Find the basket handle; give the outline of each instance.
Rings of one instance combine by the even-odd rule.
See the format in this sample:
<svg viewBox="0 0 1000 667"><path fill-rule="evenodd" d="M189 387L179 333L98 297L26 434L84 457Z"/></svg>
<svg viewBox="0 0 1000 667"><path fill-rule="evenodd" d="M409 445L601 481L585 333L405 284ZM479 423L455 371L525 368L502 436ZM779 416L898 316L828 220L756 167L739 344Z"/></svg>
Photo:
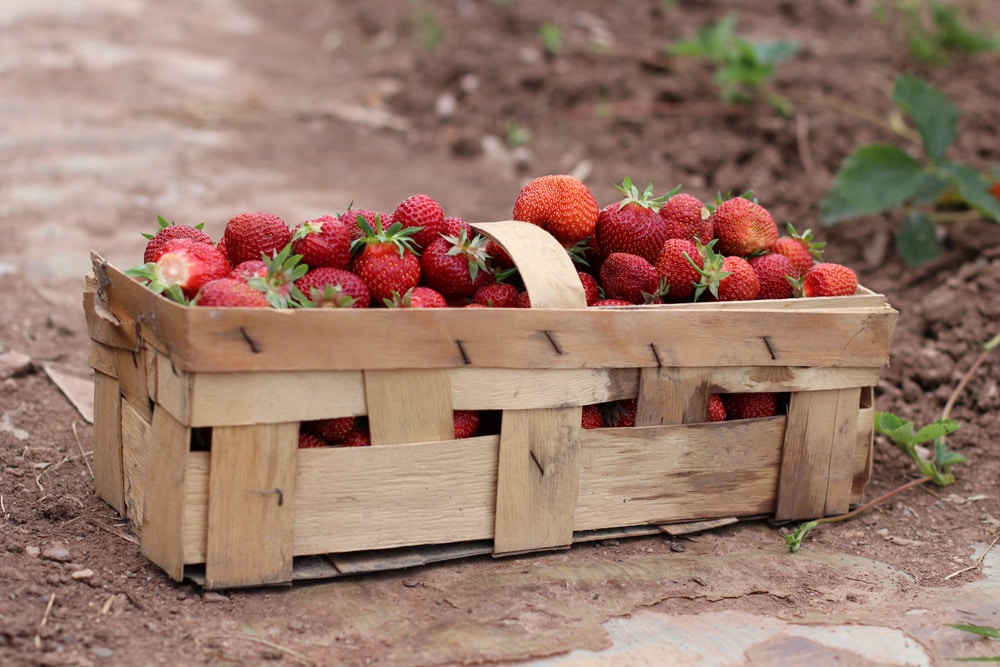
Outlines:
<svg viewBox="0 0 1000 667"><path fill-rule="evenodd" d="M553 236L535 224L512 220L470 224L474 230L492 239L504 248L515 262L527 290L531 296L531 308L536 309L578 309L587 307L585 294L574 264L566 250Z"/></svg>

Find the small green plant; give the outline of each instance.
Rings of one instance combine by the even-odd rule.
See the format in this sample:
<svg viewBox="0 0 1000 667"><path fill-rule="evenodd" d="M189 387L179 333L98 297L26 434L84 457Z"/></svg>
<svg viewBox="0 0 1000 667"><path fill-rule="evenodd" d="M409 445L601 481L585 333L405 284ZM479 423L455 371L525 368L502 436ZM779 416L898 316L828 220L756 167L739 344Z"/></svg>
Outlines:
<svg viewBox="0 0 1000 667"><path fill-rule="evenodd" d="M438 47L445 38L445 31L443 26L435 14L430 9L422 8L417 11L411 18L411 25L417 41L421 48L430 51Z"/></svg>
<svg viewBox="0 0 1000 667"><path fill-rule="evenodd" d="M983 638L995 640L1000 640L1000 629L984 626L969 624L946 624L950 627L960 630L973 633ZM995 656L964 658L956 658L955 661L972 662L1000 662L1000 655Z"/></svg>
<svg viewBox="0 0 1000 667"><path fill-rule="evenodd" d="M549 54L556 55L563 51L562 29L554 23L545 23L539 29L539 37L545 49Z"/></svg>
<svg viewBox="0 0 1000 667"><path fill-rule="evenodd" d="M844 160L835 177L834 185L821 202L820 224L829 225L853 218L890 212L903 216L895 238L896 251L908 264L916 266L937 258L941 253L937 225L951 221L985 217L1000 223L1000 200L990 191L993 178L964 164L945 157L957 134L958 110L944 94L914 75L902 74L896 78L891 96L898 108L890 121L897 132L922 148L922 158L914 157L901 147L891 144L870 144L859 147ZM916 130L906 124L908 118Z"/></svg>
<svg viewBox="0 0 1000 667"><path fill-rule="evenodd" d="M934 0L888 0L876 4L872 12L877 21L888 28L906 47L913 61L922 65L939 65L948 62L953 55L963 55L1000 50L1000 36L972 27L976 19L974 2L953 2L948 4Z"/></svg>
<svg viewBox="0 0 1000 667"><path fill-rule="evenodd" d="M506 142L509 147L514 148L527 144L530 140L532 135L530 129L522 125L516 120L511 119L505 124L505 134Z"/></svg>
<svg viewBox="0 0 1000 667"><path fill-rule="evenodd" d="M750 103L762 100L774 106L781 114L788 115L791 111L791 104L772 88L775 67L778 63L791 57L799 51L798 43L791 40L765 41L751 41L736 35L738 16L730 13L715 23L706 25L700 28L696 37L675 42L667 49L670 55L699 58L709 61L714 68L714 79L720 90L721 99L727 103Z"/></svg>

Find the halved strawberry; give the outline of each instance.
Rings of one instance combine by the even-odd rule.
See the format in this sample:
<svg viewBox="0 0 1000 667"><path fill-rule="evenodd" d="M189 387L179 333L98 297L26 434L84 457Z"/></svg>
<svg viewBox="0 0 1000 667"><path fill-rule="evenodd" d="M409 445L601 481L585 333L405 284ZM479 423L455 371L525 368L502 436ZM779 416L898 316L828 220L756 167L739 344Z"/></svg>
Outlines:
<svg viewBox="0 0 1000 667"><path fill-rule="evenodd" d="M144 281L149 289L159 294L165 294L174 300L183 303L193 298L204 284L216 279L228 276L231 269L224 255L213 244L197 241L188 237L179 237L168 241L160 248L158 257L155 261L127 270L127 275Z"/></svg>
<svg viewBox="0 0 1000 667"><path fill-rule="evenodd" d="M154 234L142 234L147 240L143 259L143 263L155 262L159 257L165 244L169 241L176 238L187 238L204 243L213 244L211 237L203 230L204 223L193 226L173 223L158 215L158 231Z"/></svg>

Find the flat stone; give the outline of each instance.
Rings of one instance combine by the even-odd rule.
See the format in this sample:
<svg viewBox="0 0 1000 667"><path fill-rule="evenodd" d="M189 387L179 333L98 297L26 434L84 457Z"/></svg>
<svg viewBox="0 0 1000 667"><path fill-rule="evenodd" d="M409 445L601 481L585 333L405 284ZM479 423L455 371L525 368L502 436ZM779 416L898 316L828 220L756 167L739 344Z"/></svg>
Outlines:
<svg viewBox="0 0 1000 667"><path fill-rule="evenodd" d="M30 371L32 363L31 357L22 353L11 350L0 354L0 379L4 380L25 375Z"/></svg>
<svg viewBox="0 0 1000 667"><path fill-rule="evenodd" d="M46 548L41 555L43 559L59 562L70 562L72 559L70 552L65 546L57 545Z"/></svg>

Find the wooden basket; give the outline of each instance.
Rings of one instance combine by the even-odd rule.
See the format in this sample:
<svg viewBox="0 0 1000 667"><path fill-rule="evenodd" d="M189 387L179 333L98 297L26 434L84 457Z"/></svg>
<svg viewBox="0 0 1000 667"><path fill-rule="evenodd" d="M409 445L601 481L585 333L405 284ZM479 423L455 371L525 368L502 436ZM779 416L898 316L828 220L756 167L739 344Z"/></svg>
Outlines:
<svg viewBox="0 0 1000 667"><path fill-rule="evenodd" d="M574 266L561 246L538 226L508 221L473 225L509 250L531 295L532 309L333 309L301 310L188 308L154 294L95 254L84 297L95 377L95 472L97 493L131 522L146 555L174 579L193 578L208 588L250 586L413 564L477 553L506 554L557 548L597 536L653 532L666 524L732 517L767 516L786 521L843 513L861 499L871 471L873 388L888 356L897 313L883 296L862 288L849 297L587 309ZM297 449L300 421L367 414L373 447ZM774 418L707 423L710 392L788 393L787 413ZM637 427L582 430L581 406L637 396ZM500 434L453 440L453 409L502 411ZM211 451L193 451L192 440L210 428Z"/></svg>

